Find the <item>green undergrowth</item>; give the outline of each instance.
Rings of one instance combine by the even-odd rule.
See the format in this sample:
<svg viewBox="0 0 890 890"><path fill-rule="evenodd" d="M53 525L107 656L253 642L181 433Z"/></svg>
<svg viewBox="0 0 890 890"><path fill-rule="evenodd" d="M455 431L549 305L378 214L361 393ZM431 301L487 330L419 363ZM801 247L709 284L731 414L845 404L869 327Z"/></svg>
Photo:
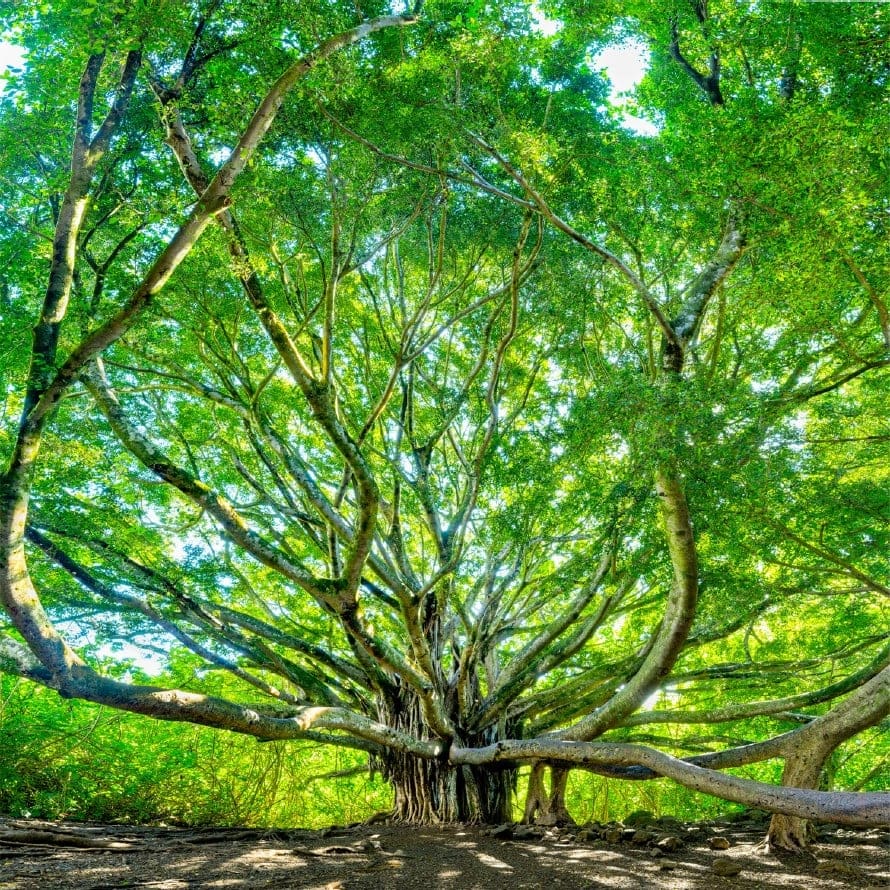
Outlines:
<svg viewBox="0 0 890 890"><path fill-rule="evenodd" d="M315 828L360 821L391 805L391 791L378 775L370 775L364 754L297 742L258 743L250 738L187 724L161 722L79 701L63 700L53 692L22 680L0 676L0 812L11 817L153 824ZM694 794L669 781L639 782L616 781L574 770L567 791L568 808L578 822L620 820L636 809L686 820L708 819L742 809L715 798ZM836 755L834 786L877 791L888 784L888 744L878 728L861 736ZM745 768L738 773L773 783L780 779L780 764L772 763ZM527 769L520 774L514 815L519 818Z"/></svg>
<svg viewBox="0 0 890 890"><path fill-rule="evenodd" d="M369 777L364 754L295 742L259 743L251 738L186 724L161 722L80 701L63 700L49 690L5 677L0 679L0 812L16 817L188 825L289 826L317 827L360 820L390 806L390 789L377 777Z"/></svg>

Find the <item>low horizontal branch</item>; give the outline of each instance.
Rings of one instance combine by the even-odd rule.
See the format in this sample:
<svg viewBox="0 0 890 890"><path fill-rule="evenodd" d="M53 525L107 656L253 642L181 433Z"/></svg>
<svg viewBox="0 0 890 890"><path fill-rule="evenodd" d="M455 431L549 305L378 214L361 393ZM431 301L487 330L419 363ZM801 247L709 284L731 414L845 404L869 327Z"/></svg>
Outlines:
<svg viewBox="0 0 890 890"><path fill-rule="evenodd" d="M731 801L787 815L857 826L875 826L890 823L890 793L827 792L780 786L725 774L690 763L651 748L634 745L573 742L557 740L533 739L503 741L481 748L452 747L448 757L453 764L483 766L505 761L522 762L545 762L562 766L595 769L602 767L643 766L688 788Z"/></svg>

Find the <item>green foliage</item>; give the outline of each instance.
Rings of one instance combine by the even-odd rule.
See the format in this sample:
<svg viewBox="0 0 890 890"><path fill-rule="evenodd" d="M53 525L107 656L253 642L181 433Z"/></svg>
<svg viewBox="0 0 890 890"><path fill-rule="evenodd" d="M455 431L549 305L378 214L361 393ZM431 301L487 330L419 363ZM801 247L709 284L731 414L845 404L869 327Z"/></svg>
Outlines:
<svg viewBox="0 0 890 890"><path fill-rule="evenodd" d="M0 679L0 733L5 741L0 759L0 812L14 817L185 825L220 825L321 827L358 821L389 807L391 794L387 785L369 776L364 755L302 743L258 743L252 739L185 724L163 723L74 700L64 701L53 692L3 675Z"/></svg>

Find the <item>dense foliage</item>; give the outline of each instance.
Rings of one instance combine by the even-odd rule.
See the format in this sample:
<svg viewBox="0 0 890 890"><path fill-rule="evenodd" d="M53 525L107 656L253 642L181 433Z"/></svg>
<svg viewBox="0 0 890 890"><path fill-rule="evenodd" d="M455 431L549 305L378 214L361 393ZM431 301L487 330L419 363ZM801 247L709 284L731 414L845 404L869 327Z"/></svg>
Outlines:
<svg viewBox="0 0 890 890"><path fill-rule="evenodd" d="M500 819L509 813L519 763L532 763L524 815L562 815L568 766L631 779L665 775L689 787L774 810L773 841L801 845L806 816L863 824L888 819L888 795L816 791L842 744L872 744L890 709L887 374L890 328L887 300L887 12L879 5L701 3L435 3L398 13L381 3L152 3L17 5L2 23L28 55L0 102L0 241L3 398L0 595L10 622L0 638L0 668L72 696L168 720L199 723L268 739L301 739L364 751L393 787L402 819ZM624 40L646 48L650 68L627 105L612 99L595 55ZM163 670L188 652L197 668L176 690L102 666L115 657ZM747 782L721 769L783 760L782 786L771 784L772 765Z"/></svg>
<svg viewBox="0 0 890 890"><path fill-rule="evenodd" d="M369 775L367 758L357 752L302 742L274 742L260 745L248 737L223 733L193 725L155 721L76 700L63 701L43 687L7 677L1 678L0 731L7 745L0 763L0 812L17 817L118 822L271 827L294 826L317 828L360 821L389 808L392 794L379 775Z"/></svg>

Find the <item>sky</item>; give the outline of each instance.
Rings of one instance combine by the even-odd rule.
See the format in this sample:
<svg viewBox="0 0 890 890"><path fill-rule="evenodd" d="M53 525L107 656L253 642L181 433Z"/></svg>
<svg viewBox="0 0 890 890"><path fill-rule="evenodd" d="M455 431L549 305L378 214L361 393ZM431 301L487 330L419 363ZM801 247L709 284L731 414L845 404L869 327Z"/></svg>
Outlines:
<svg viewBox="0 0 890 890"><path fill-rule="evenodd" d="M607 70L612 87L612 96L622 93L631 91L641 80L648 66L648 51L641 41L629 40L606 48L594 57L593 64L595 68Z"/></svg>
<svg viewBox="0 0 890 890"><path fill-rule="evenodd" d="M649 51L641 41L628 40L623 42L607 47L594 56L591 63L594 70L605 70L611 84L610 101L612 105L621 108L629 103L629 95L645 75L649 62ZM657 127L651 122L624 111L622 115L623 125L639 135L650 136L658 134Z"/></svg>
<svg viewBox="0 0 890 890"><path fill-rule="evenodd" d="M630 39L616 43L603 49L591 59L591 68L596 71L605 71L611 84L609 101L612 106L621 109L629 103L629 94L641 80L647 71L649 63L649 50L642 41ZM658 128L651 122L631 114L624 109L621 116L623 126L639 135L650 136L657 135ZM550 36L557 34L561 27L561 23L547 17L536 5L534 11L534 19L537 27L543 35Z"/></svg>
<svg viewBox="0 0 890 890"><path fill-rule="evenodd" d="M0 41L0 73L4 72L10 66L16 66L21 64L24 58L23 49L5 41Z"/></svg>
<svg viewBox="0 0 890 890"><path fill-rule="evenodd" d="M24 53L22 48L0 39L0 77L7 71L9 67L18 67L22 65L24 61ZM0 79L0 97L3 96L6 90L6 82Z"/></svg>

